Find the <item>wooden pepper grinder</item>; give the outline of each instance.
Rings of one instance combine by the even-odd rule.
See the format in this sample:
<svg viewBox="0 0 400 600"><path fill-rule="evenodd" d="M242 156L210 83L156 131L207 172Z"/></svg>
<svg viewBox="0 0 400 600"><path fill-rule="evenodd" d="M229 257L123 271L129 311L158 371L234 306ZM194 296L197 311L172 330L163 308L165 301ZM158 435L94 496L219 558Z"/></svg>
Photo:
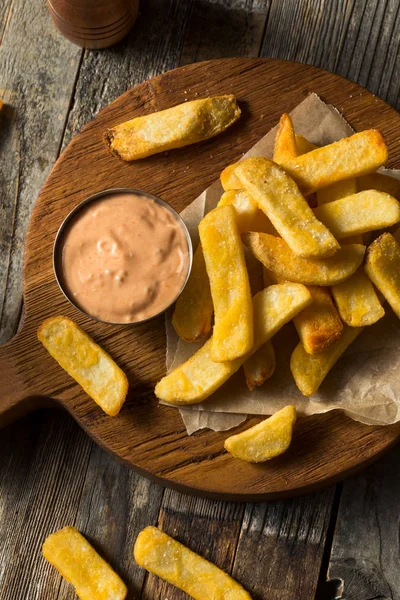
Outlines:
<svg viewBox="0 0 400 600"><path fill-rule="evenodd" d="M72 42L82 47L95 49L106 48L118 42L126 35L133 25L138 14L139 0L47 0L49 11L54 23L63 35Z"/></svg>

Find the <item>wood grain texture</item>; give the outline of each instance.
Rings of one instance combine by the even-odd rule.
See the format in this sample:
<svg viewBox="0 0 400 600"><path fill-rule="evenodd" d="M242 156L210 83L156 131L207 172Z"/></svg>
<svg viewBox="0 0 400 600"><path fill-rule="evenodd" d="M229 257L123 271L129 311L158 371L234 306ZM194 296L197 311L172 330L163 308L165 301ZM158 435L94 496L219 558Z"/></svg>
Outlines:
<svg viewBox="0 0 400 600"><path fill-rule="evenodd" d="M247 504L239 541L237 546L232 574L251 591L253 600L263 600L270 598L282 600L305 599L314 599L331 510L334 492L334 488L330 488L322 492L300 498L283 501L254 504Z"/></svg>
<svg viewBox="0 0 400 600"><path fill-rule="evenodd" d="M0 50L0 96L7 104L1 117L0 140L1 156L0 187L2 194L2 215L0 226L0 343L8 340L15 331L21 310L22 288L21 276L24 241L29 217L36 198L57 156L63 133L66 115L79 63L81 51L67 42L52 25L44 2L25 2L21 0L13 0Z"/></svg>
<svg viewBox="0 0 400 600"><path fill-rule="evenodd" d="M370 94L349 82L313 68L286 62L251 59L232 59L197 64L164 74L129 91L104 110L71 142L51 173L35 207L29 228L25 265L26 319L23 331L9 346L0 350L0 357L14 358L16 375L10 385L23 384L31 395L50 395L62 402L88 432L105 447L142 472L151 473L160 482L216 497L227 495L242 500L297 493L339 478L371 459L396 440L398 427L372 428L360 425L337 414L301 420L292 451L268 465L237 464L223 450L223 433L202 431L191 437L186 436L178 411L168 407L159 407L152 393L155 383L164 372L165 337L162 318L133 328L99 324L83 316L69 305L57 288L52 269L52 244L59 224L76 203L105 187L127 186L143 188L167 200L179 211L214 180L223 167L247 149L276 123L281 112L290 110L312 90L329 102L340 107L351 124L356 117L361 128L372 122L384 133L390 148L390 165L396 165L399 159L400 148L396 146L398 114L382 102L371 102ZM101 137L104 129L131 116L184 101L189 90L194 97L202 92L204 76L211 95L224 91L233 93L248 107L240 127L233 127L222 136L199 145L132 164L115 160L106 153ZM36 327L45 317L59 312L76 319L116 360L126 371L130 380L130 393L121 413L113 419L106 417L35 342ZM13 401L18 394L9 389L8 396ZM244 427L254 422L254 417Z"/></svg>

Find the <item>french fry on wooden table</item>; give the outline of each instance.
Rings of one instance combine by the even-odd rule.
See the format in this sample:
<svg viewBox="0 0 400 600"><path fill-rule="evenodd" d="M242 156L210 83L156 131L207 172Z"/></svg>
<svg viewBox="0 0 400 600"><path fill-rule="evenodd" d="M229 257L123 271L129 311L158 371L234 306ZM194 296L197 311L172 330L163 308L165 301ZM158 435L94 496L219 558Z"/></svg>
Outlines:
<svg viewBox="0 0 400 600"><path fill-rule="evenodd" d="M125 600L128 591L124 583L107 562L100 556L83 536L73 527L65 527L49 536L45 541L42 548L44 556L75 589L77 596L82 600Z"/></svg>
<svg viewBox="0 0 400 600"><path fill-rule="evenodd" d="M150 526L142 530L137 537L134 548L134 558L138 565L182 590L195 600L251 600L250 596L239 583L219 568L157 528Z"/></svg>
<svg viewBox="0 0 400 600"><path fill-rule="evenodd" d="M264 462L284 453L290 445L292 438L293 428L297 417L296 408L293 406L286 406L258 424L238 434L231 436L225 440L224 446L226 450L236 458L249 462L254 463Z"/></svg>

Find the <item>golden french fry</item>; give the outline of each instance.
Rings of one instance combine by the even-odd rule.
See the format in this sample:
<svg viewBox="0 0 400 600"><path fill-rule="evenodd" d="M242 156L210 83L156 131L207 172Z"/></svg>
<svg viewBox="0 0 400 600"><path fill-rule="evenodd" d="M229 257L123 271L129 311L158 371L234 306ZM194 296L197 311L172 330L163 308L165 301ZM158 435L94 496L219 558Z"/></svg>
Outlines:
<svg viewBox="0 0 400 600"><path fill-rule="evenodd" d="M315 150L315 149L319 147L312 143L303 136L299 134L296 134L295 137L296 140L297 154L299 156Z"/></svg>
<svg viewBox="0 0 400 600"><path fill-rule="evenodd" d="M238 226L240 232L250 231L254 223L256 215L259 209L257 204L246 190L229 190L223 193L217 207L231 205L234 207L236 214L236 219Z"/></svg>
<svg viewBox="0 0 400 600"><path fill-rule="evenodd" d="M137 537L134 548L134 558L141 567L179 588L195 600L251 600L250 596L240 584L219 568L155 527L149 526L142 530Z"/></svg>
<svg viewBox="0 0 400 600"><path fill-rule="evenodd" d="M351 327L344 325L343 333L339 339L325 351L317 354L312 355L306 352L301 342L296 347L293 352L291 357L290 366L296 385L304 396L310 396L316 393L324 379L340 357L348 347L356 338L364 328L362 327Z"/></svg>
<svg viewBox="0 0 400 600"><path fill-rule="evenodd" d="M318 206L332 202L345 197L353 195L357 193L357 188L356 179L352 178L337 182L329 186L321 189L317 191L317 202Z"/></svg>
<svg viewBox="0 0 400 600"><path fill-rule="evenodd" d="M307 257L323 257L332 255L338 250L340 246L328 229L321 223L317 219L295 183L279 165L264 157L255 157L246 159L240 162L235 171L244 186L268 217L278 232L294 252L300 256Z"/></svg>
<svg viewBox="0 0 400 600"><path fill-rule="evenodd" d="M388 150L382 135L379 131L372 129L357 133L332 144L318 148L313 151L290 160L282 164L283 168L296 182L303 194L308 194L342 180L365 175L374 171L385 163L388 157Z"/></svg>
<svg viewBox="0 0 400 600"><path fill-rule="evenodd" d="M253 324L251 295L249 282L242 243L236 222L236 215L234 207L230 205L213 209L203 218L199 225L200 238L209 279L214 308L214 322L212 349L212 359L219 362L232 360L249 352L253 344Z"/></svg>
<svg viewBox="0 0 400 600"><path fill-rule="evenodd" d="M353 274L362 263L365 251L365 246L356 244L345 244L334 256L323 259L308 259L297 256L282 239L264 233L251 232L241 235L244 243L258 260L281 281L291 281L309 285L330 286L345 280Z"/></svg>
<svg viewBox="0 0 400 600"><path fill-rule="evenodd" d="M326 225L336 238L340 239L388 227L400 221L400 203L393 197L385 193L374 190L368 190L351 195L318 207L314 209L314 213L319 220Z"/></svg>
<svg viewBox="0 0 400 600"><path fill-rule="evenodd" d="M243 366L246 382L249 389L252 390L260 386L274 374L276 364L274 348L271 341L269 340L247 359Z"/></svg>
<svg viewBox="0 0 400 600"><path fill-rule="evenodd" d="M309 286L308 289L313 299L313 304L301 311L293 320L295 326L305 350L310 354L315 354L323 351L333 344L341 336L343 329L343 324L334 305L328 290L317 286Z"/></svg>
<svg viewBox="0 0 400 600"><path fill-rule="evenodd" d="M183 103L168 109L132 119L107 130L104 135L104 140L109 150L116 156L127 161L137 160L164 151L178 148L211 138L224 131L240 117L241 112L233 95L227 95L200 99Z"/></svg>
<svg viewBox="0 0 400 600"><path fill-rule="evenodd" d="M357 179L357 185L358 191L362 191L370 189L375 189L389 194L399 200L400 200L400 180L395 178L391 176L380 173L371 173L371 174L363 176Z"/></svg>
<svg viewBox="0 0 400 600"><path fill-rule="evenodd" d="M49 536L45 541L42 548L44 556L75 589L77 596L82 600L125 600L128 591L124 583L107 562L101 557L81 534L73 527L65 527Z"/></svg>
<svg viewBox="0 0 400 600"><path fill-rule="evenodd" d="M239 162L237 162L227 166L221 173L220 178L221 184L225 192L226 191L238 189L244 188L240 181L235 174L235 170Z"/></svg>
<svg viewBox="0 0 400 600"><path fill-rule="evenodd" d="M208 336L212 326L213 306L209 281L207 273L201 244L199 244L194 255L193 260L192 269L187 283L176 303L172 319L172 323L176 332L182 339L192 342L202 339Z"/></svg>
<svg viewBox="0 0 400 600"><path fill-rule="evenodd" d="M75 323L66 317L59 316L46 319L38 329L37 336L50 354L59 364L108 415L115 416L120 410L126 397L128 389L128 380L125 374L105 351L98 345Z"/></svg>
<svg viewBox="0 0 400 600"><path fill-rule="evenodd" d="M159 399L174 405L185 405L199 402L207 398L241 367L247 359L272 337L278 330L298 313L312 302L311 296L307 289L301 284L285 283L268 287L257 294L253 298L254 334L254 346L250 353L232 361L216 362L212 359L211 354L213 339L208 340L191 358L167 375L156 385L155 394Z"/></svg>
<svg viewBox="0 0 400 600"><path fill-rule="evenodd" d="M400 318L400 246L393 235L389 233L384 233L379 237L368 247L366 256L365 269L367 275L388 302L398 317Z"/></svg>
<svg viewBox="0 0 400 600"><path fill-rule="evenodd" d="M296 140L292 121L289 115L284 113L281 117L275 140L273 160L277 163L280 164L298 155Z"/></svg>
<svg viewBox="0 0 400 600"><path fill-rule="evenodd" d="M264 420L260 423L238 434L232 436L226 439L224 445L225 449L236 458L249 462L254 463L264 462L284 453L289 447L292 439L293 428L297 417L296 408L289 405L276 412L270 417Z"/></svg>
<svg viewBox="0 0 400 600"><path fill-rule="evenodd" d="M336 303L341 319L350 326L356 327L372 325L384 316L385 312L380 302L372 284L362 268L359 268L351 277L345 281L332 287L332 293Z"/></svg>

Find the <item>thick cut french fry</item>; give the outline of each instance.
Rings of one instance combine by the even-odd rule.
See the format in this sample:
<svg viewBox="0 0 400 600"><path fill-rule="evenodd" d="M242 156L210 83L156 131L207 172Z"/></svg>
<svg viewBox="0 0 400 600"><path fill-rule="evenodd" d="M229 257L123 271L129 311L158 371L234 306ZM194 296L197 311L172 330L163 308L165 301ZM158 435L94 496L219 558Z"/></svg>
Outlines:
<svg viewBox="0 0 400 600"><path fill-rule="evenodd" d="M400 221L400 203L393 197L388 194L374 190L368 190L348 196L318 207L314 209L314 213L319 220L326 225L336 238L340 240L347 237L385 228L390 226Z"/></svg>
<svg viewBox="0 0 400 600"><path fill-rule="evenodd" d="M310 354L306 352L301 342L296 347L293 352L291 357L290 366L296 385L304 396L310 396L316 393L324 379L340 357L348 347L364 329L363 327L351 327L344 325L343 333L339 339L325 351L318 354Z"/></svg>
<svg viewBox="0 0 400 600"><path fill-rule="evenodd" d="M332 287L332 293L341 318L346 324L353 327L368 326L373 324L383 317L385 313L372 284L362 268L360 268L346 281Z"/></svg>
<svg viewBox="0 0 400 600"><path fill-rule="evenodd" d="M321 189L317 191L317 202L319 206L353 195L357 193L357 188L356 179L353 178L340 181L325 188Z"/></svg>
<svg viewBox="0 0 400 600"><path fill-rule="evenodd" d="M249 389L252 390L260 386L268 379L272 376L275 370L276 362L274 348L271 341L269 340L247 359L243 366L246 382Z"/></svg>
<svg viewBox="0 0 400 600"><path fill-rule="evenodd" d="M207 398L238 370L247 359L272 337L285 324L312 302L312 298L306 287L300 284L285 283L268 287L257 294L253 298L254 332L254 346L250 353L233 361L221 362L212 361L211 352L213 340L209 340L187 361L168 374L156 385L155 394L160 399L173 405L183 405L197 403Z"/></svg>
<svg viewBox="0 0 400 600"><path fill-rule="evenodd" d="M209 281L207 273L201 244L199 244L194 255L191 272L187 283L176 303L172 319L172 323L176 332L182 339L192 342L202 339L208 336L212 326L213 306Z"/></svg>
<svg viewBox="0 0 400 600"><path fill-rule="evenodd" d="M46 319L38 329L37 336L50 354L70 376L74 378L89 396L110 416L115 416L120 410L126 397L128 389L128 380L125 374L105 351L99 346L74 322L66 317L59 316Z"/></svg>
<svg viewBox="0 0 400 600"><path fill-rule="evenodd" d="M308 289L312 296L313 300L313 304L306 308L293 319L294 324L305 349L308 354L315 354L323 351L335 342L341 336L343 329L343 324L334 305L328 290L317 286L309 286Z"/></svg>
<svg viewBox="0 0 400 600"><path fill-rule="evenodd" d="M400 246L393 235L389 233L384 233L378 238L368 247L365 264L365 270L367 275L388 302L398 317L400 318Z"/></svg>
<svg viewBox="0 0 400 600"><path fill-rule="evenodd" d="M290 160L282 164L283 168L297 183L302 193L308 194L342 180L365 175L374 171L385 163L388 157L388 150L382 135L379 131L372 129L357 133L332 144L318 148L313 151Z"/></svg>
<svg viewBox="0 0 400 600"><path fill-rule="evenodd" d="M251 295L249 282L242 243L236 222L236 214L233 206L224 206L215 209L208 213L199 224L199 233L209 279L214 308L214 322L212 349L212 359L219 362L228 361L244 355L251 350L253 343L253 324Z"/></svg>
<svg viewBox="0 0 400 600"><path fill-rule="evenodd" d="M264 420L260 423L238 434L232 436L226 439L224 445L225 449L236 458L249 462L254 463L264 462L284 453L289 447L292 439L293 428L297 417L296 408L289 405L276 412L270 417Z"/></svg>
<svg viewBox="0 0 400 600"><path fill-rule="evenodd" d="M142 530L137 537L134 548L134 558L140 566L182 590L195 600L251 600L250 596L240 584L219 568L155 527L149 526Z"/></svg>
<svg viewBox="0 0 400 600"><path fill-rule="evenodd" d="M295 183L279 165L264 157L256 157L242 160L237 167L235 172L244 186L268 217L278 232L293 251L300 256L307 257L323 257L332 255L337 252L340 246L328 229L319 222Z"/></svg>
<svg viewBox="0 0 400 600"><path fill-rule="evenodd" d="M235 173L236 168L239 162L237 162L227 166L221 173L220 178L221 184L225 192L226 191L239 189L243 189L243 185L237 177Z"/></svg>
<svg viewBox="0 0 400 600"><path fill-rule="evenodd" d="M229 190L223 193L217 207L231 205L234 207L236 214L236 219L238 226L240 232L251 231L254 223L256 215L259 209L257 204L246 190Z"/></svg>
<svg viewBox="0 0 400 600"><path fill-rule="evenodd" d="M295 134L292 121L289 115L284 113L281 117L275 140L273 160L277 163L280 164L297 156L298 153Z"/></svg>
<svg viewBox="0 0 400 600"><path fill-rule="evenodd" d="M243 234L242 238L245 244L259 261L281 281L291 281L309 285L330 286L345 280L353 274L362 263L365 252L365 246L356 244L348 244L343 246L334 256L323 259L308 259L297 256L282 239L263 233L252 232Z"/></svg>
<svg viewBox="0 0 400 600"><path fill-rule="evenodd" d="M297 153L298 156L305 154L314 150L318 147L303 136L299 134L296 134L295 137L296 141Z"/></svg>
<svg viewBox="0 0 400 600"><path fill-rule="evenodd" d="M389 194L399 200L400 200L400 180L395 178L391 176L380 173L371 173L371 174L363 176L357 179L357 190L362 191L371 189L375 189Z"/></svg>
<svg viewBox="0 0 400 600"><path fill-rule="evenodd" d="M45 541L42 548L44 556L75 589L77 596L82 600L125 600L127 593L127 589L124 583L105 560L100 556L80 533L73 527L65 527L49 536Z"/></svg>
<svg viewBox="0 0 400 600"><path fill-rule="evenodd" d="M147 157L157 153L189 145L212 137L224 131L240 117L241 112L233 95L227 95L200 99L183 103L168 109L132 119L107 130L104 135L104 140L109 150L116 156L124 160L129 161Z"/></svg>

